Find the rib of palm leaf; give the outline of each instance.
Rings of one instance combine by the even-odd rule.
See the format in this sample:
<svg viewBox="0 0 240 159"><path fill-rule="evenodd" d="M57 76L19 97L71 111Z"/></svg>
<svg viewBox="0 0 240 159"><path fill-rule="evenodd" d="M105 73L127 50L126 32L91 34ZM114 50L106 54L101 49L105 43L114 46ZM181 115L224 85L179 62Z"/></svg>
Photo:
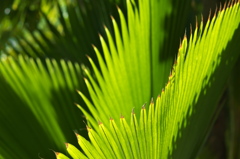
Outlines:
<svg viewBox="0 0 240 159"><path fill-rule="evenodd" d="M81 71L79 66L77 63L73 66L71 62L60 61L60 64L53 60L46 60L46 65L48 69L44 66L38 58L37 63L32 59L25 59L20 56L18 60L14 60L10 57L6 60L1 61L1 72L5 80L25 103L27 108L30 109L37 119L39 124L42 126L47 136L51 136L54 140L55 143L59 148L63 147L62 143L66 142L65 135L69 141L75 142L75 138L72 130L76 130L84 135L84 132L80 131L81 125L83 126L81 114L79 110L72 103L77 102L82 103L79 97L75 91L75 89L84 89L84 83L81 82ZM9 102L5 101L10 107L8 107L14 109L15 105L9 104ZM9 131L13 131L13 129L9 129ZM19 118L19 115L14 114ZM20 137L19 134L15 136Z"/></svg>
<svg viewBox="0 0 240 159"><path fill-rule="evenodd" d="M239 55L237 48L238 48L238 44L235 42L240 40L239 39L240 28L238 28L232 40L222 54L221 61L219 65L214 73L210 78L208 84L202 87L203 90L199 96L197 103L193 102L189 108L187 116L185 120L189 121L186 128L180 128L181 135L176 142L177 148L173 153L173 158L181 156L184 158L195 158L198 153L201 149L199 149L204 143L206 137L211 128L212 122L213 124L215 117L219 114L216 114L217 103L221 96L224 89L225 84L237 59L238 59ZM190 150L188 152L184 153L181 151L183 147Z"/></svg>
<svg viewBox="0 0 240 159"><path fill-rule="evenodd" d="M175 102L177 106L177 110L183 110L188 108L189 114L193 113L195 102L202 102L199 95L207 93L205 91L212 91L205 88L205 86L214 81L209 81L211 75L214 71L217 66L219 67L219 62L226 59L221 58L219 53L225 48L228 41L234 33L233 31L238 25L239 21L234 21L239 18L237 13L239 10L239 4L237 4L230 10L228 7L225 12L218 13L217 19L218 18L215 22L215 16L211 23L208 22L205 29L203 33L199 32L202 34L202 38L198 40L196 46L190 44L188 51L191 52L197 51L200 54L197 56L191 53L187 55L185 63L182 67L180 66L176 67L177 73L179 70L183 70L182 75L183 81L185 84L178 83L182 80L175 80L179 82L174 84L179 87L176 91L180 91L185 90L185 92L178 95ZM213 112L211 113L205 116L206 122L211 119ZM207 108L208 104L202 105L201 110L205 108L207 110L211 110L212 107ZM233 30L226 28L228 26L222 23L231 24ZM208 101L211 103L211 98L206 97L208 100L201 99L206 102ZM184 71L184 67L189 68L185 73ZM201 68L199 64L197 61L201 61ZM187 67L188 63L191 64L191 67ZM207 42L211 39L211 45ZM197 93L197 90L201 90L201 93ZM214 102L216 102L216 96L215 99L213 97ZM184 111L185 115L188 111ZM202 25L199 29L202 30ZM227 34L223 34L223 30L225 33ZM181 107L186 105L187 107ZM187 125L181 125L185 127ZM187 96L188 98L183 98ZM182 101L181 99L186 99ZM234 56L234 53L231 54ZM190 46L196 47L194 48ZM205 55L205 53L209 53ZM192 67L193 69L189 69ZM179 117L175 117L176 119ZM231 67L227 68L230 69ZM189 90L190 92L186 91Z"/></svg>

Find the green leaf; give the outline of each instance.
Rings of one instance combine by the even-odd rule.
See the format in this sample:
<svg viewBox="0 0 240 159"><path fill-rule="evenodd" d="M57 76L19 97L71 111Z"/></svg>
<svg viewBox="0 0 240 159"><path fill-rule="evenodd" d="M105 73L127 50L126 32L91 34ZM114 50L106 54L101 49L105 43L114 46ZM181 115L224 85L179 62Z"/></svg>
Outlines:
<svg viewBox="0 0 240 159"><path fill-rule="evenodd" d="M6 152L3 154L9 154L28 157L24 158L31 158L39 153L47 154L51 154L48 148L64 151L64 142L69 141L77 145L73 131L84 133L86 133L80 129L84 126L82 120L84 120L81 113L73 103L83 103L77 94L76 89L80 89L84 90L84 83L82 83L81 70L79 65L80 64L62 60L58 62L55 60L46 59L44 63L39 59L34 59L21 56L18 56L17 60L11 57L2 58L0 62L0 78L1 82L0 91L1 100L0 101L1 109L0 113L1 129L2 136L0 138L0 144L3 150L0 152ZM14 151L15 153L13 154L8 151ZM28 147L20 145L28 145ZM28 149L30 146L32 150ZM15 158L13 156L9 158Z"/></svg>
<svg viewBox="0 0 240 159"><path fill-rule="evenodd" d="M152 95L151 84L154 77L151 73L152 69L158 67L156 58L154 63L151 57L159 55L158 49L152 49L158 46L151 46L151 38L158 43L162 42L163 35L157 35L163 33L154 31L154 33L150 32L152 24L150 22L154 23L156 19L158 23L163 23L164 19L169 12L171 8L167 2L163 1L160 2L156 1L156 5L166 5L166 9L153 16L150 16L153 2L145 1L139 1L138 8L134 2L127 0L127 22L121 10L118 9L121 25L121 31L114 18L112 20L116 45L114 43L114 39L109 30L105 27L108 43L100 35L100 39L102 46L104 59L99 50L95 47L93 47L96 53L101 70L98 70L96 64L89 58L91 64L96 75L98 84L93 79L86 70L86 73L90 79L90 83L85 79L87 87L88 86L90 95L93 99L93 103L96 107L95 108L88 106L91 110L95 109L99 114L92 114L96 119L99 118L105 123L109 119L109 115L115 119L118 118L120 114L124 115L128 122L130 118L126 115L131 108L135 106L136 112L139 112L140 106L148 100ZM114 110L107 107L101 107L104 105L110 105L114 106ZM160 85L165 86L163 80ZM100 107L97 105L103 105ZM103 113L99 112L105 111Z"/></svg>
<svg viewBox="0 0 240 159"><path fill-rule="evenodd" d="M81 152L74 146L68 143L66 143L67 150L70 155L71 155L73 159L81 159L79 158L83 159L87 159L82 152Z"/></svg>
<svg viewBox="0 0 240 159"><path fill-rule="evenodd" d="M100 1L76 1L78 0L70 1L65 0L61 1L55 1L47 2L43 1L38 9L37 15L38 17L35 29L29 29L28 23L20 27L18 32L7 39L7 43L4 42L6 46L2 47L1 51L5 54L15 56L19 54L26 55L36 58L36 57L43 58L47 57L57 59L55 60L65 59L76 62L88 64L88 61L85 54L91 55L91 57L97 62L94 52L91 47L92 42L98 47L102 46L97 38L99 32L105 35L104 32L103 23L111 29L111 23L110 14L115 15L117 14L115 2L109 2L108 0ZM124 6L124 2L118 2L119 6ZM29 6L23 2L26 6L21 8L28 8Z"/></svg>
<svg viewBox="0 0 240 159"><path fill-rule="evenodd" d="M99 60L101 69L101 73L90 59L92 65L98 81L98 85L89 74L90 83L85 79L86 83L93 102L93 106L85 97L84 99L95 119L100 120L99 129L89 120L90 124L94 126L98 135L93 144L92 138L90 142L84 141L85 144L80 145L87 154L88 158L94 158L93 154L97 153L96 143L106 143L101 145L106 153L106 158L125 156L125 158L196 158L212 123L216 112L216 103L220 96L228 75L234 64L239 56L239 52L232 52L231 42L226 50L227 45L232 38L235 39L234 32L238 28L240 21L240 15L239 2L231 2L206 22L205 26L201 23L190 36L188 41L186 35L180 45L178 55L170 75L168 82L157 99L155 107L152 100L148 108L142 107L141 109L140 118L135 118L135 112L132 116L132 127L129 123L129 117L124 117L128 110L137 105L135 104L143 99L145 93L140 84L149 85L151 82L140 83L144 77L138 78L145 69L142 65L141 60L137 60L136 52L142 54L146 53L140 51L147 46L143 45L138 45L139 37L131 41L131 36L136 35L141 31L138 14L134 7L134 3L127 1L128 9L128 19L129 31L123 16L120 10L122 40L116 40L116 49L112 43L111 37L107 32L109 43L109 47L106 45L104 39L100 37L102 43L106 65L98 50L94 47ZM118 28L113 19L116 39L120 39ZM120 122L112 122L121 114ZM110 116L110 128L106 125ZM224 70L224 76L222 77L220 70ZM116 51L118 47L122 51ZM90 132L96 132L89 128ZM89 150L93 151L90 156ZM121 80L121 84L116 84ZM89 114L85 114L88 118Z"/></svg>
<svg viewBox="0 0 240 159"><path fill-rule="evenodd" d="M69 159L67 156L61 153L57 152L55 152L56 158L59 159Z"/></svg>
<svg viewBox="0 0 240 159"><path fill-rule="evenodd" d="M175 102L187 105L189 110L185 111L187 120L185 121L186 127L179 131L178 135L182 134L182 137L176 141L177 145L184 145L184 149L183 146L178 146L173 156L182 156L182 158L194 158L201 149L200 149L219 111L217 105L220 98L225 87L226 82L235 63L239 56L239 53L236 48L238 48L236 41L238 41L240 32L239 27L239 2L235 3L234 2L225 5L224 9L217 14L215 14L212 20L208 20L204 30L201 29L202 24L200 25L199 32L195 32L193 38L189 40L187 52L187 57L184 66L186 70L183 77L182 84L178 84L179 86L179 97ZM198 39L198 33L203 36ZM194 41L198 41L197 42L194 47ZM189 151L184 151L186 147ZM184 94L180 92L186 92Z"/></svg>

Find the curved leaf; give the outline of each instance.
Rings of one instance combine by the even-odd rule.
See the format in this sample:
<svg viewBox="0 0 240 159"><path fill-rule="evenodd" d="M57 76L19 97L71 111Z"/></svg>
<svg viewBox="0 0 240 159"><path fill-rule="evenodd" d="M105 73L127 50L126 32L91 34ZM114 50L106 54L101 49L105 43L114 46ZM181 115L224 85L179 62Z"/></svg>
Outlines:
<svg viewBox="0 0 240 159"><path fill-rule="evenodd" d="M134 158L195 158L206 136L216 111L216 103L221 93L230 70L231 70L239 54L237 51L233 52L232 44L225 50L229 42L233 37L235 40L234 32L238 28L240 21L240 13L239 2L232 2L224 6L224 9L215 14L212 20L208 19L207 25L203 26L203 22L199 25L191 35L189 39L185 36L180 46L177 58L172 70L169 80L161 94L157 99L155 108L152 100L147 112L144 105L141 109L140 118L136 118L133 112L130 125L129 120L122 115L119 123L114 121L121 112L130 109L134 106L129 104L134 103L131 98L142 99L131 94L131 91L141 92L139 87L134 87L132 83L124 81L117 85L115 77L129 77L125 74L133 74L131 80L138 78L135 70L121 71L128 61L131 53L145 46L139 46L133 45L132 50L129 54L123 54L123 52L116 52L114 46L110 44L111 55L103 40L101 38L106 61L106 66L100 56L98 56L103 78L92 62L101 90L89 75L92 86L86 81L94 106L81 94L91 111L96 120L100 120L98 129L93 122L93 120L89 120L90 124L94 126L95 130L89 128L89 136L94 134L94 140L90 137L90 142L84 141L85 145L80 143L80 146L89 145L82 150L87 153L91 149L91 155L86 155L90 158L95 158L92 154L98 154L102 149L107 158ZM142 26L138 24L138 18L134 19L131 3L128 0L128 14L136 30ZM123 42L131 43L128 36L131 35L130 29L128 35L124 18L121 18L122 25ZM116 46L124 50L125 45L122 45L121 40ZM141 63L131 63L136 67L141 67ZM124 96L125 94L130 101L123 102ZM224 76L222 77L219 70L224 70ZM110 126L106 126L109 119L110 116ZM137 41L132 41L133 44L139 42L137 37ZM120 89L123 83L125 89ZM95 48L97 55L99 55L98 50ZM135 80L136 85L140 82ZM120 93L125 93L122 97ZM104 143L98 145L95 143ZM87 118L90 115L86 114Z"/></svg>
<svg viewBox="0 0 240 159"><path fill-rule="evenodd" d="M17 60L11 57L2 58L0 62L0 78L1 82L0 91L1 100L0 101L1 109L0 113L1 131L0 143L1 153L8 156L13 156L7 158L14 158L17 156L29 156L27 158L31 158L39 153L43 154L42 157L46 154L50 155L51 153L47 148L64 150L64 142L71 141L77 145L73 131L85 133L81 130L83 127L83 118L81 113L74 104L76 102L83 103L77 94L76 89L84 90L85 88L84 83L82 83L82 75L80 67L78 63L70 63L72 62L62 60L58 62L55 60L46 59L45 63L41 62L41 60L18 56ZM47 140L43 143L43 139ZM31 146L31 150L27 148ZM15 153L9 153L13 151Z"/></svg>

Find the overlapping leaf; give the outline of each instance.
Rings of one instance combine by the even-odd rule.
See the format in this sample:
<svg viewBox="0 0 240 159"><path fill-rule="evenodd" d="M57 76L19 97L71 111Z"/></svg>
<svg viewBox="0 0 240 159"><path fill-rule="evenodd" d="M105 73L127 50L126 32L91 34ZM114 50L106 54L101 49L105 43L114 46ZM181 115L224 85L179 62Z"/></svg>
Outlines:
<svg viewBox="0 0 240 159"><path fill-rule="evenodd" d="M93 79L90 74L87 72L91 85L86 78L85 80L92 98L95 106L93 111L97 111L99 115L93 114L95 118L100 118L103 122L108 121L109 117L117 118L121 114L125 115L127 119L130 119L126 115L133 106L136 106L136 112L139 112L141 105L150 99L152 92L152 88L151 84L153 79L152 70L157 68L159 64L158 59L152 60L152 58L159 55L159 48L156 44L162 42L164 37L162 32L158 33L155 29L150 27L153 25L158 25L161 27L163 22L171 7L170 2L160 1L156 1L156 5L161 6L165 6L165 10L152 15L151 11L152 5L155 7L151 2L143 0L138 2L138 8L133 1L126 1L128 10L127 21L119 8L118 10L121 23L121 28L117 25L116 21L112 18L115 40L106 27L105 28L108 39L108 44L100 35L100 40L103 48L104 58L101 55L100 51L95 47L94 48L97 55L101 71L98 70L94 62L89 58L97 78L97 84ZM164 86L164 80L160 81L160 85ZM157 43L152 46L151 41L155 41ZM114 109L109 109L109 105L114 106ZM157 24L155 22L153 19L157 19ZM87 100L84 96L83 98ZM106 113L101 113L103 111ZM115 46L114 40L116 44Z"/></svg>
<svg viewBox="0 0 240 159"><path fill-rule="evenodd" d="M46 58L44 57L54 58L57 60L64 59L84 63L88 63L85 53L91 55L93 59L95 59L95 55L91 47L92 43L100 47L100 43L98 39L98 32L103 33L103 23L111 29L110 20L110 14L116 15L116 11L115 7L116 3L121 6L125 5L122 1L114 2L109 2L108 0L100 1L95 0L91 1L84 0L82 1L73 1L61 0L59 1L43 1L39 2L39 9L34 12L38 20L34 16L35 27L31 28L28 21L25 23L21 21L21 24L15 34L10 34L10 37L4 41L1 51L2 53L14 56L20 54L27 55L33 57ZM26 9L31 11L19 15L31 18L29 14L33 14L30 8L33 6L28 6L24 3L26 5Z"/></svg>
<svg viewBox="0 0 240 159"><path fill-rule="evenodd" d="M141 43L141 39L137 38L131 42L131 34L136 33L144 35L139 20L141 17L141 6L139 13L133 9L131 3L127 0L128 10L129 30L127 31L124 17L121 18L123 40L120 39L116 40L116 48L112 42L111 38L106 28L109 44L109 49L106 45L103 39L101 38L106 61L105 65L97 49L95 48L99 61L103 78L95 67L93 62L91 62L95 71L101 90L97 84L89 77L91 84L86 80L89 91L93 101L93 105L80 93L93 115L93 118L84 112L93 128L88 128L90 141L86 141L83 137L77 135L79 143L84 152L77 152L75 148L67 147L67 150L74 154L85 155L89 158L95 158L100 155L103 158L166 158L170 157L179 158L195 158L203 142L216 111L216 103L219 98L224 87L224 83L239 54L231 48L232 44L227 47L227 45L232 38L240 38L234 36L234 32L238 28L240 21L240 13L239 2L231 3L225 5L223 10L214 15L212 20L208 19L207 23L204 27L202 22L191 35L189 39L185 36L180 46L177 58L167 84L161 94L157 99L155 109L152 101L147 112L145 106L141 108L140 118L136 118L133 112L130 125L129 119L126 115L131 108L140 106L134 104L133 98L137 98L141 100L144 95L139 97L133 93L141 92L141 86L136 84L144 77L136 71L142 71L142 60L137 61L137 57L135 52L145 55L141 50L148 48L148 44L136 45ZM132 77L128 74L133 74L135 82L131 83L117 77ZM114 25L115 31L115 37L118 38L119 31L117 25ZM122 112L120 122L114 122ZM128 68L131 63L137 69ZM94 120L99 120L98 129ZM117 83L121 80L123 87ZM131 51L125 51L130 46ZM220 69L225 71L220 75ZM110 127L108 123L110 117ZM147 37L151 35L146 33ZM140 1L144 4L145 1ZM115 52L120 49L121 51Z"/></svg>
<svg viewBox="0 0 240 159"><path fill-rule="evenodd" d="M82 102L77 94L76 89L85 89L81 79L82 79L81 70L79 64L68 61L61 60L59 63L55 60L46 59L44 63L39 59L33 60L35 59L20 56L16 59L9 57L0 60L0 77L1 83L0 90L1 98L0 103L1 107L0 116L1 125L0 126L2 134L0 138L1 152L7 158L14 158L17 156L22 156L26 158L30 158L37 155L39 153L43 155L52 153L47 148L63 149L64 143L69 140L74 141L73 129L75 131L85 133L81 130L83 127L83 117L74 104L74 102ZM43 138L46 140L43 143Z"/></svg>
<svg viewBox="0 0 240 159"><path fill-rule="evenodd" d="M86 132L80 130L83 126L83 118L81 112L72 104L77 103L81 103L80 97L76 95L76 89L80 90L86 93L81 72L79 63L72 63L72 61L79 61L86 64L87 59L85 55L87 53L93 57L94 55L90 43L94 43L98 46L99 41L97 37L98 31L103 33L103 23L109 27L110 13L114 15L113 9L116 3L123 7L121 1L72 1L62 0L60 1L38 1L37 10L31 11L35 7L27 5L33 1L25 2L15 1L19 9L24 9L24 13L18 15L15 19L20 17L22 21L16 23L17 27L16 31L12 31L1 30L5 33L11 33L3 40L0 38L1 47L0 54L1 61L0 76L1 83L0 92L1 117L0 118L2 134L0 141L0 153L6 158L17 158L20 156L23 158L35 158L39 153L41 157L50 157L52 152L47 149L63 150L64 142L71 140L73 142L75 141L73 131L77 131ZM10 14L14 13L15 10L9 6ZM10 21L12 26L7 28L15 27L15 21ZM35 59L25 59L26 55ZM54 60L45 59L46 57L55 58ZM34 27L30 24L30 20L34 22ZM11 55L5 60L6 55ZM4 16L9 22L8 16ZM19 133L15 133L17 128ZM28 147L24 146L28 143Z"/></svg>

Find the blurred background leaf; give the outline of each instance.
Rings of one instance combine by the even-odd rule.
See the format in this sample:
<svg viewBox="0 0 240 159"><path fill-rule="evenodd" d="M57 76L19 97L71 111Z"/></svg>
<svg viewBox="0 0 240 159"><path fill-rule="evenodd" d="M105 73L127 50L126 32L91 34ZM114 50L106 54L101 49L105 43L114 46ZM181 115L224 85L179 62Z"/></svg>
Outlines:
<svg viewBox="0 0 240 159"><path fill-rule="evenodd" d="M100 46L100 43L98 39L98 33L104 34L103 24L110 28L112 28L110 24L110 15L115 15L117 11L115 6L118 5L124 9L124 3L122 2L115 3L115 0L111 3L107 0L102 1L90 0L92 1L84 0L63 0L57 1L53 0L49 1L48 0L40 1L36 0L34 1L14 1L11 7L4 9L10 12L4 18L9 21L9 25L0 30L5 34L7 34L6 38L2 37L0 41L3 41L2 52L10 55L25 54L32 57L38 57L42 58L46 57L58 59L66 59L83 63L88 63L85 55L89 54L94 60L95 56L91 44L98 46ZM13 13L21 17L11 16ZM1 24L6 24L3 18ZM14 28L17 23L18 25Z"/></svg>
<svg viewBox="0 0 240 159"><path fill-rule="evenodd" d="M117 12L116 5L122 10L124 15L126 15L126 7L125 0L19 0L7 0L1 1L0 10L0 78L2 85L0 85L0 129L4 135L0 137L0 154L5 158L35 158L39 154L40 157L52 158L54 154L50 149L64 152L65 149L64 142L70 142L77 146L73 130L82 134L86 133L85 125L82 121L85 119L79 110L76 110L74 103L80 104L87 109L81 98L76 93L77 88L87 96L89 95L82 77L87 76L81 71L81 67L88 70L96 79L88 60L85 55L89 55L99 68L98 60L90 44L94 44L102 52L100 41L98 37L98 33L106 39L104 24L112 34L113 30L110 15L114 17L117 23L119 23L119 17ZM164 35L163 45L159 47L157 51L162 52L157 59L164 65L163 73L166 78L162 80L156 90L161 90L167 80L168 75L178 48L179 42L190 22L195 25L195 14L200 15L202 11L208 17L208 10L206 6L210 4L209 1L203 0L188 1L184 4L177 1L171 0L174 9L164 23ZM159 91L152 91L153 96L157 95ZM49 124L48 128L42 124ZM216 0L213 0L215 5Z"/></svg>
<svg viewBox="0 0 240 159"><path fill-rule="evenodd" d="M45 64L46 66L38 59L27 58L20 55L17 59L10 57L1 60L0 65L0 74L1 84L0 91L1 101L0 99L1 107L0 116L1 126L0 124L2 134L0 143L1 145L3 155L11 155L5 158L18 158L15 156L20 156L23 158L33 158L37 153L53 155L53 153L48 149L62 149L65 147L64 142L70 140L76 143L75 138L74 131L84 134L83 127L83 121L84 119L81 113L73 103L82 103L81 98L76 94L76 89L84 90L81 74L80 66L76 63L62 60L58 63L54 60L46 59ZM42 141L45 137L46 141ZM13 151L15 153L9 153Z"/></svg>
<svg viewBox="0 0 240 159"><path fill-rule="evenodd" d="M99 1L93 0L89 1L85 0L74 1L66 0L56 1L40 0L28 1L17 0L13 1L4 1L3 6L1 3L0 36L0 54L1 58L0 67L0 78L1 82L0 91L1 100L0 123L1 134L0 141L0 154L5 158L35 158L39 155L41 157L53 158L54 154L51 150L65 151L65 147L64 143L70 141L77 146L74 131L82 134L86 134L85 125L82 120L86 120L74 104L75 102L85 106L81 99L77 94L76 89L80 90L88 94L86 87L83 81L84 74L82 74L81 68L90 69L86 58L86 54L90 55L94 58L93 50L91 44L99 45L98 37L98 33L103 32L103 24L111 28L109 25L110 15L114 15L116 11L116 4L124 8L124 3L120 1Z"/></svg>

